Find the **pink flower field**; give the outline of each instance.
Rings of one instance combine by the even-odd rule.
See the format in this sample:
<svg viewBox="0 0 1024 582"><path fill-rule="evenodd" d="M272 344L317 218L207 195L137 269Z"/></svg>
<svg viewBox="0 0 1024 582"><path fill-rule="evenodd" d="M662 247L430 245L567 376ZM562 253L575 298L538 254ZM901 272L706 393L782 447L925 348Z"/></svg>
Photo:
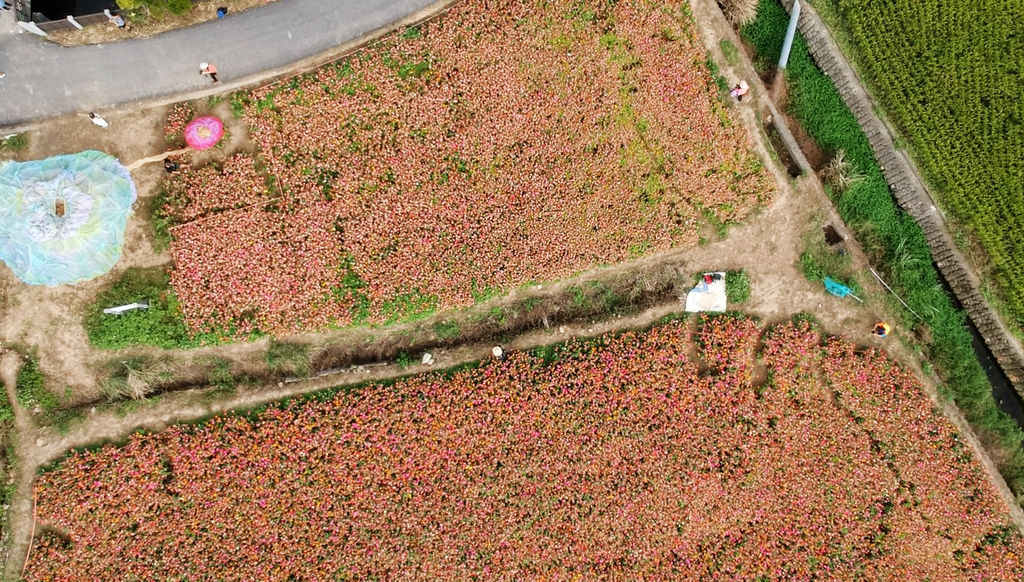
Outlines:
<svg viewBox="0 0 1024 582"><path fill-rule="evenodd" d="M255 329L275 333L337 325L394 321L427 310L465 306L485 291L567 276L584 269L695 242L706 214L722 222L741 220L751 209L770 200L772 183L751 148L750 138L719 99L690 15L679 6L644 0L605 2L466 1L426 26L395 35L339 63L285 83L265 87L237 100L258 150L172 178L165 213L175 221L172 282L193 331L228 330L238 338Z"/></svg>
<svg viewBox="0 0 1024 582"><path fill-rule="evenodd" d="M133 436L127 444L73 454L37 480L39 528L25 580L594 580L1021 580L1024 546L990 480L947 420L935 414L915 379L877 352L858 353L843 339L823 339L809 323L784 324L764 333L753 321L722 317L703 321L696 332L679 323L543 352L447 374L428 374L284 405L247 416L220 416L201 426L174 426L159 434Z"/></svg>

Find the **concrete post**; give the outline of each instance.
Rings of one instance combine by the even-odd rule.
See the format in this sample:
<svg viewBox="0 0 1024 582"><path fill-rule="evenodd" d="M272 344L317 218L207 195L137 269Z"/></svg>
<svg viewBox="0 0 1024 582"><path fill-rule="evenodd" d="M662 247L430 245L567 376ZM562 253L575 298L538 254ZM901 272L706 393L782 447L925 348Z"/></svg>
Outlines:
<svg viewBox="0 0 1024 582"><path fill-rule="evenodd" d="M797 29L797 25L801 7L800 0L794 0L793 8L791 14L778 64L778 69L783 70L786 68L793 40Z"/></svg>

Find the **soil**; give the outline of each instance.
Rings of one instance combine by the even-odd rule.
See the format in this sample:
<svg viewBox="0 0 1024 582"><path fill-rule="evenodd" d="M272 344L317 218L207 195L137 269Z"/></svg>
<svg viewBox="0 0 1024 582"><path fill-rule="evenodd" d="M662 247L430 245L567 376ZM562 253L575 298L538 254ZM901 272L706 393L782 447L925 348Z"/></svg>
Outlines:
<svg viewBox="0 0 1024 582"><path fill-rule="evenodd" d="M542 286L550 293L585 280L610 279L644 265L674 265L686 272L745 269L751 280L752 298L740 308L770 324L802 311L814 315L827 333L846 336L856 342L885 349L897 361L918 374L935 406L950 418L970 443L1002 493L1019 528L1024 529L1024 514L959 412L938 397L933 380L922 372L919 357L900 340L912 340L912 331L897 330L886 340L870 334L871 326L885 313L886 291L871 280L864 280L865 304L828 295L820 283L809 282L797 268L804 233L831 225L844 237L856 271L865 271L868 263L813 174L793 181L769 153L756 115L770 95L746 58L733 68L725 64L718 42L726 37L739 47L739 41L712 1L690 1L701 38L729 80L747 79L752 88L751 96L733 109L778 185L778 195L771 205L729 230L727 237L693 248L676 249L615 266L595 269L568 280ZM126 267L168 265L168 254L154 252L146 208L159 189L164 173L159 161L166 150L162 128L168 107L135 111L127 107L104 114L111 127L98 128L82 117L59 118L29 132L29 147L17 155L19 161L90 149L106 151L128 164L151 157L132 171L140 197L128 226L122 259L111 273L75 287L39 288L20 284L6 266L0 266L0 342L37 346L41 369L48 378L71 387L75 402L90 402L99 396L97 369L103 363L126 353L98 351L90 346L81 323L83 309L98 291L117 279ZM218 395L193 389L146 402L129 414L93 411L64 436L48 427L36 428L28 414L18 409L16 419L19 458L18 489L9 514L12 543L5 573L16 576L22 566L32 527L31 485L38 468L60 457L70 449L109 440L122 440L137 429L158 430L170 424L344 384L389 378L487 358L495 341L432 351L434 364L403 367L387 362L353 367L330 375L297 382L258 387L240 387L230 394ZM676 300L632 316L539 329L511 338L500 338L506 350L524 349L615 330L646 327L667 314L683 310ZM132 354L151 354L185 370L206 356L229 358L238 366L257 365L265 355L266 340L191 350L131 349ZM224 146L182 158L187 163L202 164L239 151L255 150L243 123L233 117L226 101L195 103L200 113L211 111L226 122L229 138ZM296 339L321 343L344 334L358 341L410 333L411 325L386 328L299 335ZM11 356L6 355L0 370L12 396ZM506 297L493 299L486 307L509 305L524 291L518 290ZM449 320L467 322L471 314L465 310L444 315Z"/></svg>

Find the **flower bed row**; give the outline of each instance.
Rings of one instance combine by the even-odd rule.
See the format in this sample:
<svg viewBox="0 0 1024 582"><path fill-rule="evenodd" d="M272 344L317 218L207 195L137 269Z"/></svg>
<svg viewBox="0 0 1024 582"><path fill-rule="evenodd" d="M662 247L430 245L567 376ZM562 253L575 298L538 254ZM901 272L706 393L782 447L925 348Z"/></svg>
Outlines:
<svg viewBox="0 0 1024 582"><path fill-rule="evenodd" d="M595 265L616 263L637 255L697 241L698 224L708 212L721 222L738 220L771 196L769 179L750 147L750 138L719 101L688 12L646 0L589 6L565 0L538 2L508 0L501 2L465 2L425 29L411 29L346 60L289 83L262 88L238 100L259 152L227 161L221 171L204 168L173 178L165 214L186 225L174 230L172 281L192 330L235 329L240 336L253 327L272 333L387 319L388 303L412 294L441 309L471 304L475 292L559 278ZM239 235L253 223L280 233L254 253L251 237ZM308 243L319 246L316 260L304 256Z"/></svg>
<svg viewBox="0 0 1024 582"><path fill-rule="evenodd" d="M524 354L447 375L431 374L287 404L247 416L219 416L203 426L175 426L159 434L133 436L126 445L73 454L37 481L38 517L43 524L26 573L26 580L159 579L172 580L245 580L258 571L264 579L598 579L807 580L816 579L1013 580L1024 576L1024 544L989 480L947 420L935 415L916 381L877 352L859 354L844 340L826 340L809 324L785 324L763 335L751 320L722 317L704 321L696 344L686 326L678 323L583 344L571 343L544 359ZM769 383L754 384L752 353L760 338ZM708 366L688 359L694 348Z"/></svg>

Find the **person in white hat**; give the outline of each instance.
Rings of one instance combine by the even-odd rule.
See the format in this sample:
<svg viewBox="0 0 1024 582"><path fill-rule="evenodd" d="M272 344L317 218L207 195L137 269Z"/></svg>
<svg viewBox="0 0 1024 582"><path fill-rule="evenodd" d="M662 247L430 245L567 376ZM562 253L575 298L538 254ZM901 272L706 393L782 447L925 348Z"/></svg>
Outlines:
<svg viewBox="0 0 1024 582"><path fill-rule="evenodd" d="M734 98L738 101L742 101L742 97L746 95L749 91L749 86L745 81L741 80L730 92L730 96Z"/></svg>
<svg viewBox="0 0 1024 582"><path fill-rule="evenodd" d="M201 75L209 75L214 83L218 82L217 77L217 68L213 64L205 62L201 62L199 65Z"/></svg>

